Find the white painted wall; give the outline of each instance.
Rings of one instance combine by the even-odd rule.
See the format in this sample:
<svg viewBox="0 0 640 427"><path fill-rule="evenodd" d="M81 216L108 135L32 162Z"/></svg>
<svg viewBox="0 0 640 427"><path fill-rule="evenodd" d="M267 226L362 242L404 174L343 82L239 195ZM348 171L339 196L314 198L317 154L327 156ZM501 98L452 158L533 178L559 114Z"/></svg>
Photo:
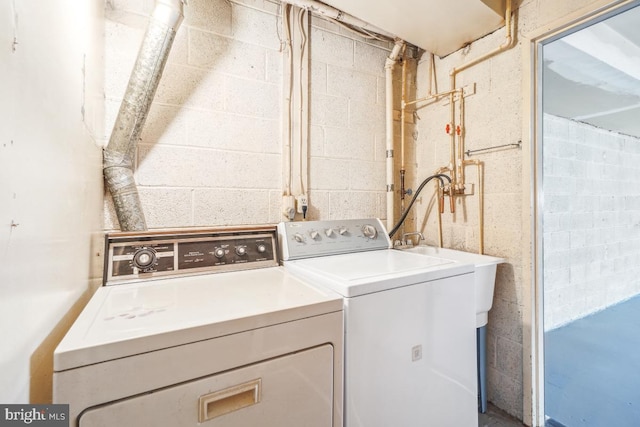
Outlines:
<svg viewBox="0 0 640 427"><path fill-rule="evenodd" d="M576 319L586 316L639 294L640 254L640 139L551 115L545 114L543 123L544 217L544 312L545 330L550 330Z"/></svg>
<svg viewBox="0 0 640 427"><path fill-rule="evenodd" d="M282 154L283 55L279 4L268 1L191 0L185 7L185 19L179 30L138 148L136 178L149 228L273 223L283 220L281 204L283 191ZM388 43L368 42L333 24L313 17L309 36L311 57L309 219L385 217L384 62L391 47ZM105 92L107 119L104 140L110 132L153 5L151 1L113 0L107 3ZM110 196L105 196L105 224L107 228L118 228Z"/></svg>
<svg viewBox="0 0 640 427"><path fill-rule="evenodd" d="M103 8L102 1L51 0L43 2L7 0L0 2L0 318L0 403L51 402L52 353L77 311L76 303L90 287L91 277L100 273L96 253L101 250L92 247L92 237L101 230L102 181L101 170L101 151L95 143L94 132L102 132L102 48L101 31Z"/></svg>

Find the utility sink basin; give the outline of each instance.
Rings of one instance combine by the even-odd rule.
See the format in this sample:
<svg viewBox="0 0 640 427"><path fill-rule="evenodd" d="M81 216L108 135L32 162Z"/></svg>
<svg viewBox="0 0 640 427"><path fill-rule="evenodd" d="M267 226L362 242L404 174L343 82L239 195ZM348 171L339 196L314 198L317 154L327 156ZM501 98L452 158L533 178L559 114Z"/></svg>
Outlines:
<svg viewBox="0 0 640 427"><path fill-rule="evenodd" d="M437 257L467 264L475 264L475 283L476 329L486 325L488 321L488 312L492 306L495 284L497 264L505 262L503 258L477 254L455 250L423 245L400 249L402 250L429 256Z"/></svg>

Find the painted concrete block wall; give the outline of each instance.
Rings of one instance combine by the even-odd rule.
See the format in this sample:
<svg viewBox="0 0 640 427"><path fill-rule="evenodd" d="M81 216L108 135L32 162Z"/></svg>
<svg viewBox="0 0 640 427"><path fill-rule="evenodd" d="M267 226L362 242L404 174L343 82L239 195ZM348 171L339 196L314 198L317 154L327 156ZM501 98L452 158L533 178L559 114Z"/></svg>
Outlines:
<svg viewBox="0 0 640 427"><path fill-rule="evenodd" d="M274 223L283 220L281 203L283 191L282 166L283 44L279 2L261 1L190 0L185 7L185 19L179 31L139 144L135 174L149 228ZM390 49L389 44L367 41L331 23L313 17L309 35L311 64L310 103L309 219L385 217L384 144L384 62ZM107 141L154 2L144 0L113 0L107 2L105 88L107 125L103 140ZM105 197L105 228L119 228L108 193Z"/></svg>
<svg viewBox="0 0 640 427"><path fill-rule="evenodd" d="M51 0L44 2L0 2L0 165L0 327L0 403L49 403L52 398L52 358L53 350L74 319L100 275L100 246L96 237L102 228L102 155L95 135L103 133L102 62L102 35L104 6L102 1Z"/></svg>
<svg viewBox="0 0 640 427"><path fill-rule="evenodd" d="M551 115L545 115L543 124L544 216L544 265L545 330L549 330L608 307L640 293L640 238L638 232L640 225L640 139Z"/></svg>

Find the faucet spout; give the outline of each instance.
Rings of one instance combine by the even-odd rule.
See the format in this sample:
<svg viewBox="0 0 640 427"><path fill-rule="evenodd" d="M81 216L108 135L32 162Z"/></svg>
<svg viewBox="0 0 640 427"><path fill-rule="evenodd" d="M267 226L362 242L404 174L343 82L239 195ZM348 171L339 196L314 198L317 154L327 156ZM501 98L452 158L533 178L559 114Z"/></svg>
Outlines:
<svg viewBox="0 0 640 427"><path fill-rule="evenodd" d="M412 232L408 233L404 233L402 236L402 244L408 246L413 246L414 244L412 239L407 240L408 237L415 236L418 238L417 243L419 246L420 241L425 239L422 233L420 232Z"/></svg>

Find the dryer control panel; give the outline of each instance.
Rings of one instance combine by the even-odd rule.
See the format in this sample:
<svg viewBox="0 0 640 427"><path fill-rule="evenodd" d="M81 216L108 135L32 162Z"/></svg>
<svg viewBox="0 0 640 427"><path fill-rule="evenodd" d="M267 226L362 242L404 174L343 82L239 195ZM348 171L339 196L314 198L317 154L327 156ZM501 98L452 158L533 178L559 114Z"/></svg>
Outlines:
<svg viewBox="0 0 640 427"><path fill-rule="evenodd" d="M374 250L387 249L391 248L391 242L383 225L379 219L360 219L290 222L283 222L278 225L278 232L281 248L282 260L288 260L320 256L359 252Z"/></svg>
<svg viewBox="0 0 640 427"><path fill-rule="evenodd" d="M103 281L105 285L109 285L161 277L223 272L278 266L276 226L246 228L240 227L173 231L169 232L121 232L106 235L105 262Z"/></svg>

